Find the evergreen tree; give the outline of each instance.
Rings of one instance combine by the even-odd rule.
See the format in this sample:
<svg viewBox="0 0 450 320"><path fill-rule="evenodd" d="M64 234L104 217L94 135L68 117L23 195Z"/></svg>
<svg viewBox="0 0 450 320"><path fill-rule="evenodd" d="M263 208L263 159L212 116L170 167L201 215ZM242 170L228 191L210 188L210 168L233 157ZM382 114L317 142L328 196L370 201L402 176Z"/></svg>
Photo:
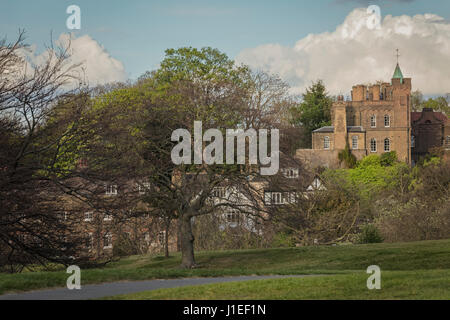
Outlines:
<svg viewBox="0 0 450 320"><path fill-rule="evenodd" d="M291 111L293 124L303 128L302 147L311 147L311 143L312 131L324 126L328 126L331 125L331 113L332 99L326 91L324 84L320 79L309 87L303 95L303 102L295 107L293 107Z"/></svg>

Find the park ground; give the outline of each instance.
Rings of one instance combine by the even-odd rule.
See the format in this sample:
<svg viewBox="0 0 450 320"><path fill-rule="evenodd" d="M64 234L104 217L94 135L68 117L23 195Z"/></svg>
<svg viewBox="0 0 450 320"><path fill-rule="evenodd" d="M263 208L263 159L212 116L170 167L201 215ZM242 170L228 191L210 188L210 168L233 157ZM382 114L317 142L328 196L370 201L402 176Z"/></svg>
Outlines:
<svg viewBox="0 0 450 320"><path fill-rule="evenodd" d="M131 256L109 264L102 268L81 270L81 284L103 283L107 282L157 279L251 275L284 275L319 274L324 276L305 278L288 278L225 283L157 290L112 297L116 299L446 299L450 299L450 240L440 240L403 243L389 243L358 245L323 246L204 252L198 252L196 256L199 267L191 270L179 269L180 255L175 253L168 259L160 256L148 255ZM54 266L55 271L26 271L19 274L0 274L0 294L56 287L64 287L68 276L64 268ZM381 290L367 290L366 282L370 275L365 272L370 265L378 265L381 270Z"/></svg>

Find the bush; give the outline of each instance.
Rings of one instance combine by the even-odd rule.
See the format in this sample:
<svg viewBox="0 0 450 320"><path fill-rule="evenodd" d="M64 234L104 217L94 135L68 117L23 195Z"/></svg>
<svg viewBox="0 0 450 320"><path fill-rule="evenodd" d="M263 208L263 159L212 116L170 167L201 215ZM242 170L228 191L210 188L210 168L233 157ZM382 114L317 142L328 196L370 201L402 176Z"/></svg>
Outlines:
<svg viewBox="0 0 450 320"><path fill-rule="evenodd" d="M396 151L392 151L382 154L380 157L380 164L383 166L392 166L396 161L397 163L397 156Z"/></svg>
<svg viewBox="0 0 450 320"><path fill-rule="evenodd" d="M293 237L293 236L283 232L282 232L275 234L275 236L273 238L272 247L295 247L295 237Z"/></svg>
<svg viewBox="0 0 450 320"><path fill-rule="evenodd" d="M366 224L361 228L361 232L358 236L357 239L357 243L362 244L375 243L379 243L383 242L383 239L378 229L372 224Z"/></svg>

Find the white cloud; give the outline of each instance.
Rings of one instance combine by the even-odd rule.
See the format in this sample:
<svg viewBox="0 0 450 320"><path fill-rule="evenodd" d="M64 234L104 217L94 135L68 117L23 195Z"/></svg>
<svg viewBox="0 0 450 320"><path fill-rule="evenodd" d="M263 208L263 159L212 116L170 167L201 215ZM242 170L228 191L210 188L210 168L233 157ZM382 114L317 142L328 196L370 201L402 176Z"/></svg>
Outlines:
<svg viewBox="0 0 450 320"><path fill-rule="evenodd" d="M83 71L79 72L80 77L91 85L105 84L110 82L123 81L127 80L127 75L123 63L111 56L96 40L92 39L88 34L77 38L69 34L61 34L59 38L55 41L55 45L65 47L70 43L70 58L68 63L73 64L82 63L81 67ZM49 50L39 54L36 53L36 47L34 44L26 53L27 59L34 64L38 65L43 63L48 56Z"/></svg>
<svg viewBox="0 0 450 320"><path fill-rule="evenodd" d="M245 63L254 68L261 69L277 74L291 84L293 92L300 93L315 80L323 79L330 93L335 94L341 93L348 94L354 84L374 82L378 80L388 81L392 76L396 64L395 49L400 49L400 65L405 77L411 77L414 90L419 89L426 94L442 94L450 92L450 23L438 15L430 14L411 16L406 15L395 17L387 15L376 30L367 27L368 14L365 9L355 9L346 17L345 21L332 32L317 34L310 34L296 43L294 47L286 47L276 44L268 44L242 51L236 58L237 63Z"/></svg>

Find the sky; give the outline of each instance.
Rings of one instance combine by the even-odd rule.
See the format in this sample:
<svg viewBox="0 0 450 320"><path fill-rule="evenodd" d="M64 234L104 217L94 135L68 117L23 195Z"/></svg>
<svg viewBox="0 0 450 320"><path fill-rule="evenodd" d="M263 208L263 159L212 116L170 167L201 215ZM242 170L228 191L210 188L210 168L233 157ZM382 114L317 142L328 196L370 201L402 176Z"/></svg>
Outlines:
<svg viewBox="0 0 450 320"><path fill-rule="evenodd" d="M322 78L331 94L348 94L352 85L390 79L396 65L395 48L400 50L400 65L405 76L413 78L413 87L431 95L450 93L450 0L279 0L275 1L259 0L231 0L225 1L207 0L94 0L42 0L38 1L10 0L0 0L0 36L12 40L17 36L19 28L26 29L27 43L31 45L30 59L38 62L51 40L65 44L71 37L74 60L84 62L89 82L94 84L135 79L146 71L157 68L167 48L212 46L219 49L237 62L278 75L290 84L294 93L300 93L315 80ZM69 5L78 5L81 10L81 30L69 30L66 26L67 15L66 10ZM380 24L374 27L371 13L366 11L369 5L379 5L381 17Z"/></svg>

